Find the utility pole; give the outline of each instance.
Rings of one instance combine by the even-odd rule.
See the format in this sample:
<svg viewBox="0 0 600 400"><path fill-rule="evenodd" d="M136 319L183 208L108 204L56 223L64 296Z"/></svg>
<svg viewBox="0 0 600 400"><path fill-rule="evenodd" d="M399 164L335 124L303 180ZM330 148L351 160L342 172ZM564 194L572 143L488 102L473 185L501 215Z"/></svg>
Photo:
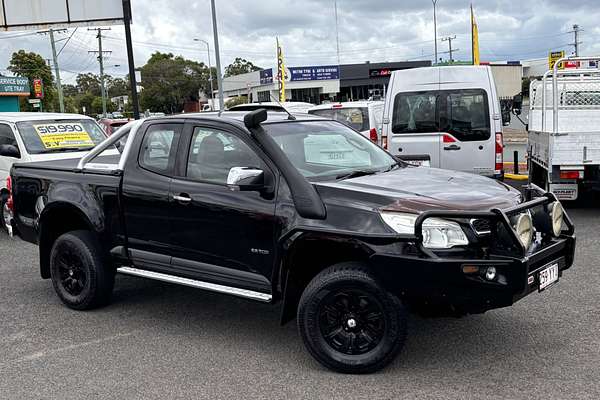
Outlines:
<svg viewBox="0 0 600 400"><path fill-rule="evenodd" d="M50 38L52 53L53 61L53 65L55 70L55 74L59 103L60 112L63 113L65 112L64 100L64 96L61 82L60 71L58 60L58 56L56 50L56 42L54 37L54 33L59 32L65 32L68 30L64 29L55 30L51 28L49 30L38 33L43 34L48 33ZM51 65L49 60L47 60L49 66Z"/></svg>
<svg viewBox="0 0 600 400"><path fill-rule="evenodd" d="M569 32L574 34L574 43L570 44L574 46L574 52L575 56L579 57L579 46L584 42L579 41L579 33L583 31L578 24L574 24L576 25L573 25L573 31Z"/></svg>
<svg viewBox="0 0 600 400"><path fill-rule="evenodd" d="M434 22L434 36L435 56L435 60L434 65L438 63L438 49L437 28L437 18L436 11L437 1L439 0L432 0L434 14L433 12Z"/></svg>
<svg viewBox="0 0 600 400"><path fill-rule="evenodd" d="M107 96L105 84L104 63L104 53L111 53L111 51L103 51L102 44L102 30L110 30L110 28L98 28L96 29L87 29L90 30L95 30L98 32L97 36L99 44L98 45L98 51L90 51L90 53L98 53L98 58L100 69L100 76L101 92L102 100L103 118L106 118L107 114Z"/></svg>
<svg viewBox="0 0 600 400"><path fill-rule="evenodd" d="M215 0L211 0L212 19L214 39L216 64L218 85L219 97L219 112L225 111L224 110L223 85L221 68L220 55L218 35L217 20L216 13Z"/></svg>
<svg viewBox="0 0 600 400"><path fill-rule="evenodd" d="M54 30L49 28L49 33L51 44L52 50L53 60L55 71L56 80L59 102L60 113L65 113L64 96L61 81L60 72L54 37Z"/></svg>
<svg viewBox="0 0 600 400"><path fill-rule="evenodd" d="M335 21L336 33L336 45L337 57L338 67L340 64L340 51L339 32L338 11L337 4L337 0L334 0Z"/></svg>
<svg viewBox="0 0 600 400"><path fill-rule="evenodd" d="M458 49L453 49L452 44L452 40L454 40L456 39L456 35L453 36L440 39L444 42L447 41L449 44L449 52L448 50L449 55L449 59L451 64L453 63L453 53L454 53L460 50Z"/></svg>

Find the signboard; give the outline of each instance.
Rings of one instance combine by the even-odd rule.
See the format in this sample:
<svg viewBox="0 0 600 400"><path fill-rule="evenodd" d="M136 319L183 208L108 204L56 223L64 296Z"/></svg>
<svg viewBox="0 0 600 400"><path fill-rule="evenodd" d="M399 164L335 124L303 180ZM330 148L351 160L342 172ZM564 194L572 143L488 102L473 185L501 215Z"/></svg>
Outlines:
<svg viewBox="0 0 600 400"><path fill-rule="evenodd" d="M33 82L33 87L34 95L36 99L43 99L44 95L43 88L43 83L41 79L34 79Z"/></svg>
<svg viewBox="0 0 600 400"><path fill-rule="evenodd" d="M548 61L549 59L549 69L553 69L557 61L565 57L565 51L558 51L556 52L551 52L550 51ZM560 66L559 65L559 69L564 69L564 64Z"/></svg>
<svg viewBox="0 0 600 400"><path fill-rule="evenodd" d="M260 84L263 85L272 84L273 82L273 69L266 69L260 71Z"/></svg>
<svg viewBox="0 0 600 400"><path fill-rule="evenodd" d="M16 77L0 77L0 95L7 96L30 96L30 90L28 78Z"/></svg>
<svg viewBox="0 0 600 400"><path fill-rule="evenodd" d="M65 27L122 24L124 19L123 12L123 0L2 0L2 8L0 9L1 29L8 30L42 29L50 25L61 25Z"/></svg>
<svg viewBox="0 0 600 400"><path fill-rule="evenodd" d="M335 65L336 66L314 66L294 68L289 68L290 76L290 81L303 81L334 80L339 79L339 66Z"/></svg>
<svg viewBox="0 0 600 400"><path fill-rule="evenodd" d="M31 104L35 104L33 105L41 103L41 100L39 99L28 99L28 103Z"/></svg>

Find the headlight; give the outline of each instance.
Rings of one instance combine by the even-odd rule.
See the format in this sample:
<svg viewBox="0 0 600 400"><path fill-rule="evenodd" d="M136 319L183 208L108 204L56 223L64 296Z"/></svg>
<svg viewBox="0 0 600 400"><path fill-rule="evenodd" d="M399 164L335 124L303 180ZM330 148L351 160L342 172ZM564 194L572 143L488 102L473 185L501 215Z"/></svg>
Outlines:
<svg viewBox="0 0 600 400"><path fill-rule="evenodd" d="M515 230L519 239L525 248L529 248L532 242L533 238L533 228L532 219L529 214L521 214L518 218L515 226Z"/></svg>
<svg viewBox="0 0 600 400"><path fill-rule="evenodd" d="M449 249L456 246L463 246L469 244L468 240L460 225L454 222L436 218L428 218L423 224L423 245L428 248L433 249ZM415 225L418 215L392 212L380 212L384 222L398 233L403 234L415 234Z"/></svg>
<svg viewBox="0 0 600 400"><path fill-rule="evenodd" d="M557 237L561 235L564 218L564 211L562 205L558 202L554 202L551 207L551 211L552 229L555 237Z"/></svg>

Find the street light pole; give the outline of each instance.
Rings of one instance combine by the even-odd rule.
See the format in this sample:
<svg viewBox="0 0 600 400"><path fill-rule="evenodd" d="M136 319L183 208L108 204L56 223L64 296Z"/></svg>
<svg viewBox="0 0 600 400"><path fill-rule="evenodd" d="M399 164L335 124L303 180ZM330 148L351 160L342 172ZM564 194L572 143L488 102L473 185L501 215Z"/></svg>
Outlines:
<svg viewBox="0 0 600 400"><path fill-rule="evenodd" d="M222 112L224 109L223 86L221 69L220 54L218 36L217 20L216 13L215 0L211 0L212 19L215 49L216 66L217 72L217 76L219 96L219 112Z"/></svg>
<svg viewBox="0 0 600 400"><path fill-rule="evenodd" d="M204 40L200 39L194 39L194 41L200 42L204 43L207 47L208 64L209 70L209 78L211 94L210 96L211 100L211 109L214 109L214 94L213 81L212 70L210 52L210 47L208 42Z"/></svg>
<svg viewBox="0 0 600 400"><path fill-rule="evenodd" d="M435 50L434 52L435 56L434 65L437 64L438 60L438 56L437 35L437 22L436 9L437 1L439 0L432 0L434 14L433 12L434 22L434 42Z"/></svg>

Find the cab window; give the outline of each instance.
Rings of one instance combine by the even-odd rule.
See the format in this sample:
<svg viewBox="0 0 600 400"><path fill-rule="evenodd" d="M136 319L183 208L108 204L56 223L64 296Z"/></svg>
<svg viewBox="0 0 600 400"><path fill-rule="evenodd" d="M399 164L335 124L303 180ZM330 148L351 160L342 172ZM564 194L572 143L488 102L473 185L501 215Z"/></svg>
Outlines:
<svg viewBox="0 0 600 400"><path fill-rule="evenodd" d="M161 174L167 174L173 169L176 155L178 139L182 129L182 124L157 124L149 127L145 134L142 145L139 157L139 163L142 168Z"/></svg>
<svg viewBox="0 0 600 400"><path fill-rule="evenodd" d="M209 128L197 127L194 131L189 154L187 168L187 177L193 180L201 181L225 185L231 168L238 167L250 167L263 169L261 160L255 152L243 141L235 135L222 131Z"/></svg>

